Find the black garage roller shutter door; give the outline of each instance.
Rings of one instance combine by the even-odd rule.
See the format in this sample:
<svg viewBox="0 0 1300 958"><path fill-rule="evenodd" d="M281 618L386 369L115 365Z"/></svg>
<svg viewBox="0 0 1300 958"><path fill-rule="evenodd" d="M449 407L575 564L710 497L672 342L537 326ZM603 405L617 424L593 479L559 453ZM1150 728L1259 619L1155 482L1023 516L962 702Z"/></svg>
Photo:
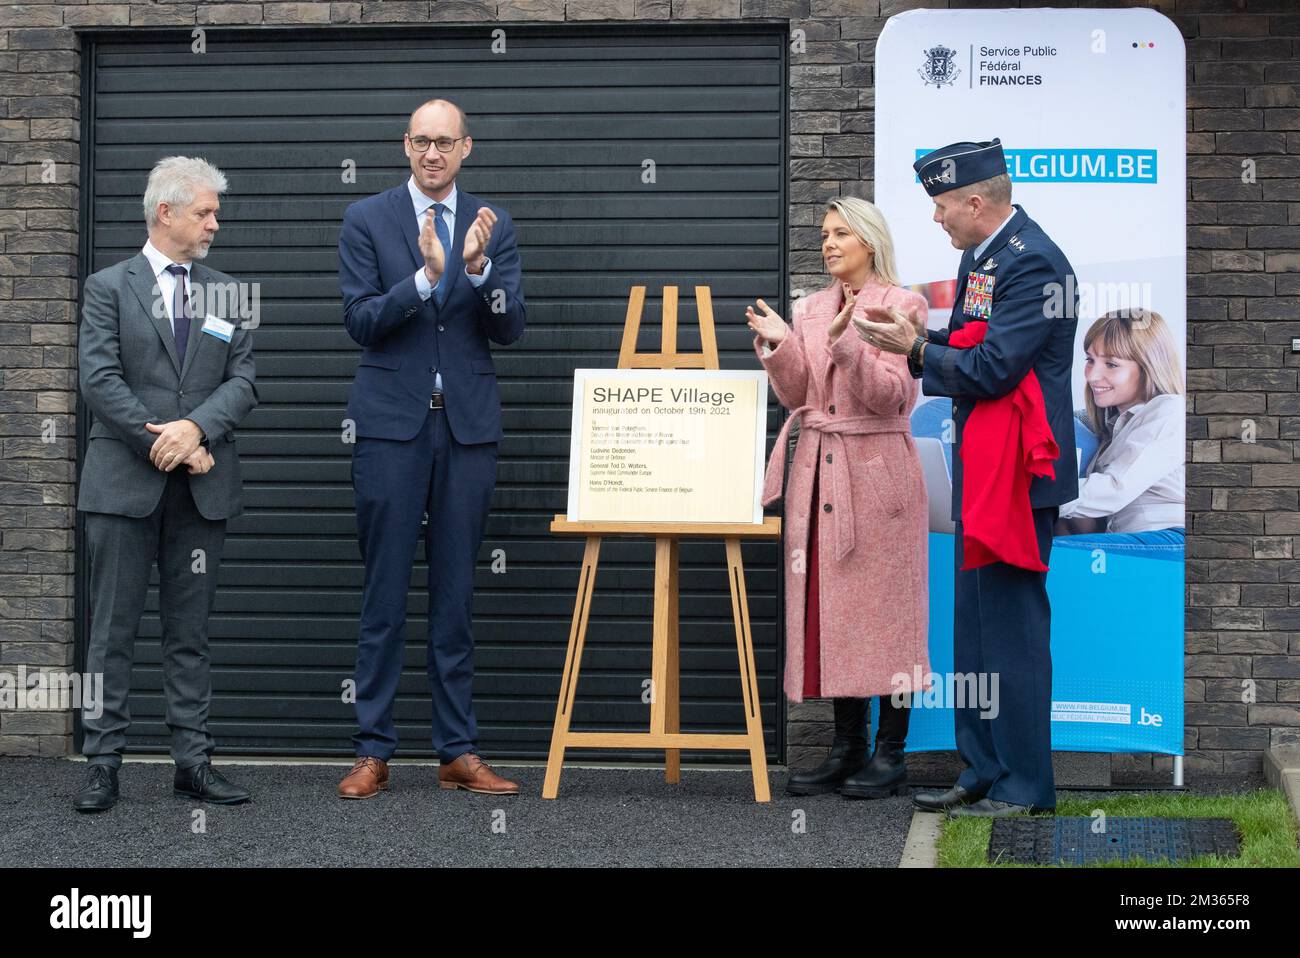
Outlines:
<svg viewBox="0 0 1300 958"><path fill-rule="evenodd" d="M202 155L225 171L230 182L209 264L261 288L261 319L254 336L261 403L237 434L246 479L245 514L230 524L211 633L214 693L210 725L224 753L350 753L353 714L340 689L352 673L362 578L342 418L358 351L344 330L337 278L337 230L347 203L401 182L408 175L400 141L410 109L433 94L456 100L468 112L475 146L457 184L508 208L518 225L528 316L526 336L512 347L494 349L506 421L497 491L475 582L476 702L484 753L497 758L546 756L583 544L550 536L548 520L565 509L572 370L615 365L630 284L650 287L641 348L657 347L660 286L680 286L683 348L698 348L692 287L712 287L723 367L755 367L742 308L757 295L780 303L784 258L784 29L710 24L704 27L508 27L506 53L493 53L489 30L207 31L205 53L193 53L188 33L86 37L86 263L95 271L135 254L144 241L140 201L147 172L162 154ZM641 685L650 673L653 543L606 540L573 727L626 731L649 721ZM743 717L722 544L687 542L680 548L683 730L742 731ZM779 758L778 549L764 542L744 546L769 754ZM409 605L406 664L396 707L402 755L428 755L430 705L424 667L427 600L422 546ZM130 743L135 752L167 748L156 593L152 594L137 646ZM655 183L642 182L645 160L653 160ZM504 555L505 573L493 572L493 555Z"/></svg>

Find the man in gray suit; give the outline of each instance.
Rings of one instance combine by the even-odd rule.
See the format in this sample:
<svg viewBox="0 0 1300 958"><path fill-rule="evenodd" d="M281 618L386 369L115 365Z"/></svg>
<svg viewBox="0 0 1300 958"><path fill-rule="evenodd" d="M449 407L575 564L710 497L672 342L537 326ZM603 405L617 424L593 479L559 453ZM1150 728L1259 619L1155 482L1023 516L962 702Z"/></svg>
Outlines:
<svg viewBox="0 0 1300 958"><path fill-rule="evenodd" d="M136 636L155 558L159 567L164 681L176 795L225 805L248 801L250 794L213 770L210 760L214 742L206 727L210 697L207 621L212 608L227 519L241 512L241 481L233 431L257 403L251 334L225 306L238 288L234 278L200 265L217 231L218 198L228 185L222 173L202 159L174 156L161 159L150 174L143 202L149 238L140 254L87 278L79 343L80 390L93 416L76 508L84 513L89 562L90 630L86 671L103 675L102 715L83 714L84 745L90 769L73 805L79 812L111 809L118 797L118 773L130 719L127 702Z"/></svg>

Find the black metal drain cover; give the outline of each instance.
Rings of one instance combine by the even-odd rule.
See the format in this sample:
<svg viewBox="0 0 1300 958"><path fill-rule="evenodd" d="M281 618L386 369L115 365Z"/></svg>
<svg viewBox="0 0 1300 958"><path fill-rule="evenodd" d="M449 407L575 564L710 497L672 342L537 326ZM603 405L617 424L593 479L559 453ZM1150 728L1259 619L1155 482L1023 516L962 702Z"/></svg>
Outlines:
<svg viewBox="0 0 1300 958"><path fill-rule="evenodd" d="M1000 863L1083 865L1109 861L1134 859L1179 862L1203 855L1238 857L1240 852L1239 838L1233 820L1222 818L1108 817L1103 820L1090 817L1061 817L1030 816L994 819L988 850L988 861Z"/></svg>

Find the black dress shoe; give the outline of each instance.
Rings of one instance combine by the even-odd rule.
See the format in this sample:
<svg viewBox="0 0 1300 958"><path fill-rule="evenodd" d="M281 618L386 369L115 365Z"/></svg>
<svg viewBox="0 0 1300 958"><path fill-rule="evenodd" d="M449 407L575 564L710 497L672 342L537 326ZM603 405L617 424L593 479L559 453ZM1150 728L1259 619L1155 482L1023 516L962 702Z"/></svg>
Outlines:
<svg viewBox="0 0 1300 958"><path fill-rule="evenodd" d="M971 804L983 799L983 793L973 792L959 785L955 785L950 789L942 793L928 792L917 793L913 797L913 805L925 811L938 812L943 812L956 807Z"/></svg>
<svg viewBox="0 0 1300 958"><path fill-rule="evenodd" d="M801 796L814 795L836 791L847 778L860 770L866 758L867 742L865 731L869 699L837 697L833 700L835 731L831 749L826 759L818 766L810 770L790 773L786 788L787 794Z"/></svg>
<svg viewBox="0 0 1300 958"><path fill-rule="evenodd" d="M80 812L98 812L110 810L117 801L119 793L117 768L109 765L93 763L89 765L85 782L74 797L74 808Z"/></svg>
<svg viewBox="0 0 1300 958"><path fill-rule="evenodd" d="M250 800L251 796L247 790L230 782L214 770L209 762L202 762L188 768L176 770L174 781L174 793L176 797L191 798L210 803L229 805L244 803Z"/></svg>
<svg viewBox="0 0 1300 958"><path fill-rule="evenodd" d="M1050 811L1032 806L1022 805L989 798L984 798L979 801L963 806L951 808L948 813L950 817L977 817L996 818Z"/></svg>

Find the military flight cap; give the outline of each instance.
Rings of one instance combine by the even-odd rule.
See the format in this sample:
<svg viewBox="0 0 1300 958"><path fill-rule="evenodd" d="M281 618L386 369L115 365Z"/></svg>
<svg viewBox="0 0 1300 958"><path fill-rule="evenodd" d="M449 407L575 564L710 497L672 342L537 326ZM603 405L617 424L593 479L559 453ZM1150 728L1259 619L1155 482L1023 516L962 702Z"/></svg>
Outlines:
<svg viewBox="0 0 1300 958"><path fill-rule="evenodd" d="M932 196L991 178L1007 172L1006 164L1000 139L995 137L991 142L958 142L935 150L914 161L914 169L927 193Z"/></svg>

